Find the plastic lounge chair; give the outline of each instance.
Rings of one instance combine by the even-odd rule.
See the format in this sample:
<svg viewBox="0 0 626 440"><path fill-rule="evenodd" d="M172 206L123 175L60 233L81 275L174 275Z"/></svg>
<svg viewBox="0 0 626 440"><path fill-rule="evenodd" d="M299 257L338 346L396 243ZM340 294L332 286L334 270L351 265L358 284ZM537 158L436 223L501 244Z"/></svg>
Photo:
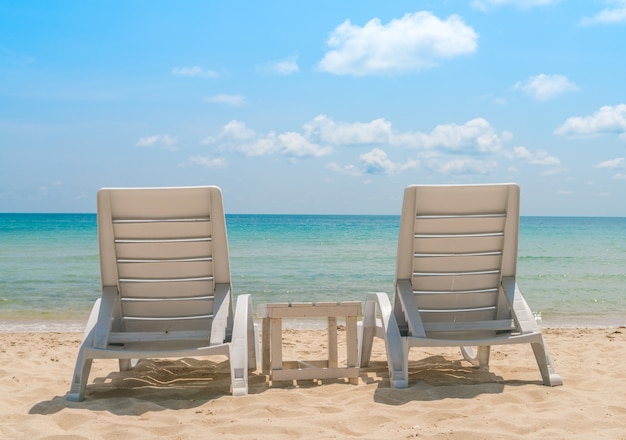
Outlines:
<svg viewBox="0 0 626 440"><path fill-rule="evenodd" d="M360 364L363 368L369 363L374 335L385 339L391 387L401 388L408 387L408 356L410 347L460 346L463 357L473 365L488 368L490 345L531 343L544 385L550 386L562 385L562 379L555 372L540 330L516 282L519 215L519 187L514 184L410 186L405 190L400 227L393 308L386 293L375 293L367 295L360 335Z"/></svg>
<svg viewBox="0 0 626 440"><path fill-rule="evenodd" d="M98 193L97 204L102 293L92 309L78 355L70 390L66 397L70 401L83 401L93 359L119 359L120 371L129 370L136 359L193 357L211 355L225 355L229 357L232 395L246 395L248 388L248 370L256 368L258 356L258 339L255 334L250 295L239 295L234 311L226 230L221 193L218 187L206 187L101 189Z"/></svg>

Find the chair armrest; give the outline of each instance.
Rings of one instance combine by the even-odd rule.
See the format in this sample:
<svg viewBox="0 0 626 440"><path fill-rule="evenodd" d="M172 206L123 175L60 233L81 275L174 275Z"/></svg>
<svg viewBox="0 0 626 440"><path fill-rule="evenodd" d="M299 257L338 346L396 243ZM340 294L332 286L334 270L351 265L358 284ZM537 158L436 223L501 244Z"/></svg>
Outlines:
<svg viewBox="0 0 626 440"><path fill-rule="evenodd" d="M213 308L213 318L211 326L210 345L220 345L229 340L231 336L233 313L232 306L232 296L231 285L227 283L218 283L215 287L214 303Z"/></svg>
<svg viewBox="0 0 626 440"><path fill-rule="evenodd" d="M411 283L409 280L403 279L399 279L396 283L396 298L400 301L402 310L408 323L410 335L414 337L422 338L426 337L425 329L418 310L415 299Z"/></svg>
<svg viewBox="0 0 626 440"><path fill-rule="evenodd" d="M94 347L98 349L106 349L113 321L115 303L117 299L118 291L116 286L104 286L101 295L97 320L94 330ZM90 315L90 320L93 318Z"/></svg>
<svg viewBox="0 0 626 440"><path fill-rule="evenodd" d="M522 334L539 332L539 327L529 306L528 305L519 288L514 277L503 277L502 282L502 286L508 299L509 299L515 323Z"/></svg>

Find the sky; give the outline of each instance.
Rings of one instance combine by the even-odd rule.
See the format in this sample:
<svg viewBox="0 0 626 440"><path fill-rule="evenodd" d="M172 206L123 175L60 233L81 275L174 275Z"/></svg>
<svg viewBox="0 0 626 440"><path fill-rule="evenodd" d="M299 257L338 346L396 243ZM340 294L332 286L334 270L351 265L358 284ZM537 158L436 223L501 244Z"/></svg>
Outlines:
<svg viewBox="0 0 626 440"><path fill-rule="evenodd" d="M400 214L403 188L411 184L455 184L515 182L521 186L521 215L574 216L626 216L626 0L477 0L421 1L395 0L319 1L65 0L0 0L0 212L95 212L96 191L102 187L217 185L222 188L226 213L275 214Z"/></svg>

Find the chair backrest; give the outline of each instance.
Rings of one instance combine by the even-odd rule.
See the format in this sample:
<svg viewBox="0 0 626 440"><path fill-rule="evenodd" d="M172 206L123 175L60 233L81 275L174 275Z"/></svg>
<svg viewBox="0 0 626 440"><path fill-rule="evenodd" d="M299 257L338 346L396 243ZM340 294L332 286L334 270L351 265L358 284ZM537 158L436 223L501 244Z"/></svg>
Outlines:
<svg viewBox="0 0 626 440"><path fill-rule="evenodd" d="M399 239L396 274L396 280L410 280L421 319L425 327L438 328L433 323L466 322L511 319L510 305L503 295L501 283L503 277L515 277L516 270L519 215L519 187L515 184L495 184L491 185L452 185L410 186L405 191Z"/></svg>
<svg viewBox="0 0 626 440"><path fill-rule="evenodd" d="M118 331L191 331L210 328L215 300L216 284L231 284L225 219L220 188L212 186L202 187L152 188L105 188L99 191L97 198L101 277L103 287L116 286L120 296L114 327Z"/></svg>

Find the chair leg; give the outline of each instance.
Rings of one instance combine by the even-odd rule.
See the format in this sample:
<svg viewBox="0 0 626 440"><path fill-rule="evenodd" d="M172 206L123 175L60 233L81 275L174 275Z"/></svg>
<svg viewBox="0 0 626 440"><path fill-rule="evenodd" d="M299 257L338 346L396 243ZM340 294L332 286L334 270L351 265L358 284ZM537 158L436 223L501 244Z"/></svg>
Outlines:
<svg viewBox="0 0 626 440"><path fill-rule="evenodd" d="M257 357L256 353L257 349L255 345L254 339L257 338L252 317L251 300L249 295L241 295L237 300L234 317L234 323L231 343L228 346L228 352L231 376L232 396L242 396L248 394L248 368L252 367L249 363L250 360ZM256 366L256 359L254 359L254 366Z"/></svg>
<svg viewBox="0 0 626 440"><path fill-rule="evenodd" d="M544 385L549 386L558 386L563 384L561 377L555 371L548 350L543 341L543 337L539 342L531 343L532 348L541 374Z"/></svg>
<svg viewBox="0 0 626 440"><path fill-rule="evenodd" d="M89 375L93 360L92 358L86 359L84 357L84 352L81 350L78 357L73 376L70 390L66 395L66 400L76 402L84 401L84 396Z"/></svg>
<svg viewBox="0 0 626 440"><path fill-rule="evenodd" d="M128 371L132 368L132 364L131 359L119 359L119 368L120 372L127 371Z"/></svg>
<svg viewBox="0 0 626 440"><path fill-rule="evenodd" d="M482 368L488 368L489 364L490 350L490 346L479 346L477 351L475 352L473 347L467 346L461 346L461 352L465 360L469 362L474 366Z"/></svg>
<svg viewBox="0 0 626 440"><path fill-rule="evenodd" d="M259 335L259 328L257 324L253 324L252 329L248 331L248 371L254 371L260 369L260 358Z"/></svg>
<svg viewBox="0 0 626 440"><path fill-rule="evenodd" d="M401 337L391 306L388 296L384 293L370 293L366 298L359 353L360 359L360 366L366 366L371 355L373 337L378 336L384 338L389 372L390 384L392 388L406 388L408 384L408 345L407 338ZM381 316L380 321L376 321L376 311L377 307Z"/></svg>
<svg viewBox="0 0 626 440"><path fill-rule="evenodd" d="M247 347L239 347L231 345L229 347L229 359L231 379L231 392L233 396L243 396L248 394L248 378L247 357L247 353L242 350Z"/></svg>
<svg viewBox="0 0 626 440"><path fill-rule="evenodd" d="M402 368L400 371L396 371L396 375L395 379L391 384L393 388L407 388L409 385L409 358L410 344L408 338L402 338Z"/></svg>
<svg viewBox="0 0 626 440"><path fill-rule="evenodd" d="M374 303L366 303L366 306L363 317L363 321L358 326L358 345L359 351L358 355L360 367L367 367L371 358L371 354L373 345L373 341L376 330L375 305Z"/></svg>

